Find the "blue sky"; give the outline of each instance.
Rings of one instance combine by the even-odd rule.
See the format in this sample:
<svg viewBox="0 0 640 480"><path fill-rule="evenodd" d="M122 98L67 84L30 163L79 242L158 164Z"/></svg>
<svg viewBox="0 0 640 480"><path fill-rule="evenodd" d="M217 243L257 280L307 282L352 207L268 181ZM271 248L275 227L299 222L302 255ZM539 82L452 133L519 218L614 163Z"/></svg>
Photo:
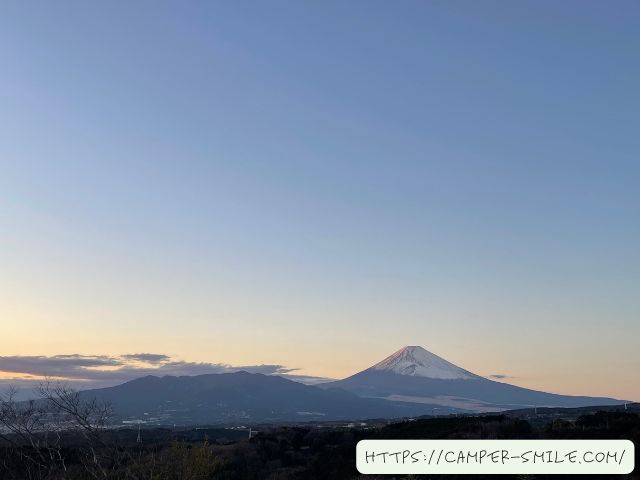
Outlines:
<svg viewBox="0 0 640 480"><path fill-rule="evenodd" d="M316 375L341 376L362 368L406 344L418 344L479 374L509 374L525 385L576 393L638 395L638 363L640 260L639 121L638 2L380 2L273 2L2 3L0 12L0 285L4 298L0 319L8 331L0 355L121 354L147 350L195 361L285 364Z"/></svg>

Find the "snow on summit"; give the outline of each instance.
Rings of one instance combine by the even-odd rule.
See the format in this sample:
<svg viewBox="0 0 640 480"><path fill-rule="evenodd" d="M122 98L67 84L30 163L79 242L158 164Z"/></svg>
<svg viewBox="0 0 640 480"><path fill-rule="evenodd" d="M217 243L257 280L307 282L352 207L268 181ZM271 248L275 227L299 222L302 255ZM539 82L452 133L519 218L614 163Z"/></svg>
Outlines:
<svg viewBox="0 0 640 480"><path fill-rule="evenodd" d="M461 368L430 352L419 346L406 346L368 369L371 370L380 371L402 375L424 377L436 379L467 379L478 378L474 374Z"/></svg>

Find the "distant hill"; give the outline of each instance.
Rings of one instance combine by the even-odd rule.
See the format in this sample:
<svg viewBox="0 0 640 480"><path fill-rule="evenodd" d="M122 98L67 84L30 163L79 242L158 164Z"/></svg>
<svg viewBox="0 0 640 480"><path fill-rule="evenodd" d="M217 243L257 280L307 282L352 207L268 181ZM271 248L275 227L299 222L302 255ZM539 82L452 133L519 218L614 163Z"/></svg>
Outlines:
<svg viewBox="0 0 640 480"><path fill-rule="evenodd" d="M280 377L242 372L189 376L147 376L113 387L82 391L84 398L95 398L112 403L117 422L133 422L142 421L148 424L199 424L236 423L379 418L398 418L433 413L433 405L394 402L380 399L368 399L340 389L309 386ZM443 413L451 413L459 410L447 408L439 410Z"/></svg>
<svg viewBox="0 0 640 480"><path fill-rule="evenodd" d="M419 346L407 346L369 368L345 379L319 385L325 388L341 388L363 397L379 398L416 404L421 403L478 412L488 412L531 407L577 407L593 405L618 405L625 402L610 398L561 395L532 390L500 382L493 381L463 369L432 353Z"/></svg>

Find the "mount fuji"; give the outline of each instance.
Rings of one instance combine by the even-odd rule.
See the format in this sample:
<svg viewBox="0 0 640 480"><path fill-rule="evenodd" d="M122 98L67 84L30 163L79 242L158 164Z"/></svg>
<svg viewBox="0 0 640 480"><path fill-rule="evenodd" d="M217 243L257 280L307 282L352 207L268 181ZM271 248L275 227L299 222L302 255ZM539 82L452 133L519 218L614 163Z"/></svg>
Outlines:
<svg viewBox="0 0 640 480"><path fill-rule="evenodd" d="M435 405L442 409L454 408L472 412L492 412L510 409L538 407L577 407L599 405L617 405L625 402L610 398L562 395L537 391L487 379L455 365L419 346L408 346L401 349L367 369L342 380L326 383L318 386L326 388L340 388L364 397L370 397L402 402Z"/></svg>
<svg viewBox="0 0 640 480"><path fill-rule="evenodd" d="M405 375L447 380L479 378L476 375L455 365L440 357L418 346L408 346L399 350L370 368L369 370Z"/></svg>

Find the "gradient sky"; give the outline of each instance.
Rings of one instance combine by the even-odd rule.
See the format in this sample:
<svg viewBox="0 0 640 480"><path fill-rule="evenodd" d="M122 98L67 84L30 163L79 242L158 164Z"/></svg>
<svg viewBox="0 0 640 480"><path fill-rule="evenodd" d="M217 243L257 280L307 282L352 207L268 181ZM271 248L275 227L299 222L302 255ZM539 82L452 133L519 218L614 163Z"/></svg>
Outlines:
<svg viewBox="0 0 640 480"><path fill-rule="evenodd" d="M0 356L75 354L111 356L151 351L187 361L250 365L264 363L300 368L302 374L342 377L364 368L405 345L420 345L479 375L506 374L514 384L564 393L604 395L640 400L640 121L639 2L547 1L366 1L182 2L1 2L0 14Z"/></svg>

